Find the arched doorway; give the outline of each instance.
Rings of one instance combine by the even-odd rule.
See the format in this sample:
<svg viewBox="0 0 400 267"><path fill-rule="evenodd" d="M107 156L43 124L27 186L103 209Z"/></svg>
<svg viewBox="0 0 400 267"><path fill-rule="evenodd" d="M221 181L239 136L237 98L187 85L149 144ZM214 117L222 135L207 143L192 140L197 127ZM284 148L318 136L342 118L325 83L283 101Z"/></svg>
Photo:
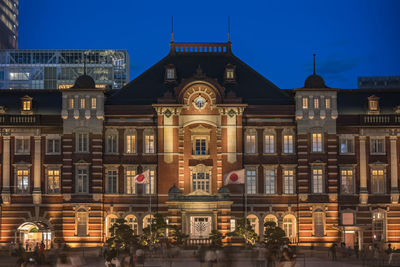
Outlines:
<svg viewBox="0 0 400 267"><path fill-rule="evenodd" d="M51 231L45 223L39 222L25 222L18 227L15 238L15 243L19 242L24 247L26 251L33 251L38 242L39 246L42 241L44 244L46 249L50 249L52 244L51 245L52 235Z"/></svg>

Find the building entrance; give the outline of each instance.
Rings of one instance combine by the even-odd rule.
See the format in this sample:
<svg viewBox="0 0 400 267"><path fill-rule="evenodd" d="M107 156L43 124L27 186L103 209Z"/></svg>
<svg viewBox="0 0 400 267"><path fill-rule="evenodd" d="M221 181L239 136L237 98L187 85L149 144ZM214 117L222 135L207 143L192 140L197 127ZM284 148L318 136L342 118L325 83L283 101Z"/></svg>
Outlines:
<svg viewBox="0 0 400 267"><path fill-rule="evenodd" d="M211 221L211 217L207 216L191 216L190 223L191 224L190 229L190 237L193 238L208 238L210 233L211 233L212 227Z"/></svg>
<svg viewBox="0 0 400 267"><path fill-rule="evenodd" d="M15 240L16 244L18 242L23 246L26 251L34 251L36 244L40 245L43 241L46 250L51 248L51 242L52 234L48 227L44 224L39 222L35 223L31 222L27 222L20 225L16 233Z"/></svg>

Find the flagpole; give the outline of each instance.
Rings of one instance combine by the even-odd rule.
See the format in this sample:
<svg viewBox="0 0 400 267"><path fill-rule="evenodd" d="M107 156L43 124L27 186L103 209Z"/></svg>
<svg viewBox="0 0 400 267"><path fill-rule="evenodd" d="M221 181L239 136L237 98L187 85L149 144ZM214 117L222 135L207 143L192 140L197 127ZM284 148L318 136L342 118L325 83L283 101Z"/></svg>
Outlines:
<svg viewBox="0 0 400 267"><path fill-rule="evenodd" d="M245 199L245 227L244 225L245 229L245 249L247 245L247 179L245 179L244 197Z"/></svg>
<svg viewBox="0 0 400 267"><path fill-rule="evenodd" d="M152 242L152 203L151 186L151 178L149 174L149 194L150 202L149 200L150 204L149 206L150 214L150 242Z"/></svg>

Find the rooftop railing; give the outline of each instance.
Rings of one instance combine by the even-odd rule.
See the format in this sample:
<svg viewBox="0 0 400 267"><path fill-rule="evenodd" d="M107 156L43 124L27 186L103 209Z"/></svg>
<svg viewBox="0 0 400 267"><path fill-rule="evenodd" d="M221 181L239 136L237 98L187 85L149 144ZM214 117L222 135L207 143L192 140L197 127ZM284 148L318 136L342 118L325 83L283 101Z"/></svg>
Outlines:
<svg viewBox="0 0 400 267"><path fill-rule="evenodd" d="M40 124L47 125L51 125L59 123L61 123L61 117L55 116L30 115L16 115L2 114L4 115L0 115L0 125L22 125L20 126L29 125L36 125Z"/></svg>
<svg viewBox="0 0 400 267"><path fill-rule="evenodd" d="M171 53L203 53L222 54L229 53L231 50L231 44L230 42L224 43L176 43L172 42L171 45Z"/></svg>

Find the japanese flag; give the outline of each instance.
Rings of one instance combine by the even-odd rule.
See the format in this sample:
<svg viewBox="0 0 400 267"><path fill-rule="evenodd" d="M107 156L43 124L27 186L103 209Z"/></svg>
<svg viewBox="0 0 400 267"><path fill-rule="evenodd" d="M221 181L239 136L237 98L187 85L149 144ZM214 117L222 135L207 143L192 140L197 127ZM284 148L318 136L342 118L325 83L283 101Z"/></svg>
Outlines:
<svg viewBox="0 0 400 267"><path fill-rule="evenodd" d="M229 172L226 176L225 174L224 182L224 185L231 184L244 184L245 182L245 169L240 169L242 170L237 170Z"/></svg>
<svg viewBox="0 0 400 267"><path fill-rule="evenodd" d="M149 177L150 173L149 170L146 170L145 172L138 174L134 177L134 180L136 184L148 184L149 182Z"/></svg>

